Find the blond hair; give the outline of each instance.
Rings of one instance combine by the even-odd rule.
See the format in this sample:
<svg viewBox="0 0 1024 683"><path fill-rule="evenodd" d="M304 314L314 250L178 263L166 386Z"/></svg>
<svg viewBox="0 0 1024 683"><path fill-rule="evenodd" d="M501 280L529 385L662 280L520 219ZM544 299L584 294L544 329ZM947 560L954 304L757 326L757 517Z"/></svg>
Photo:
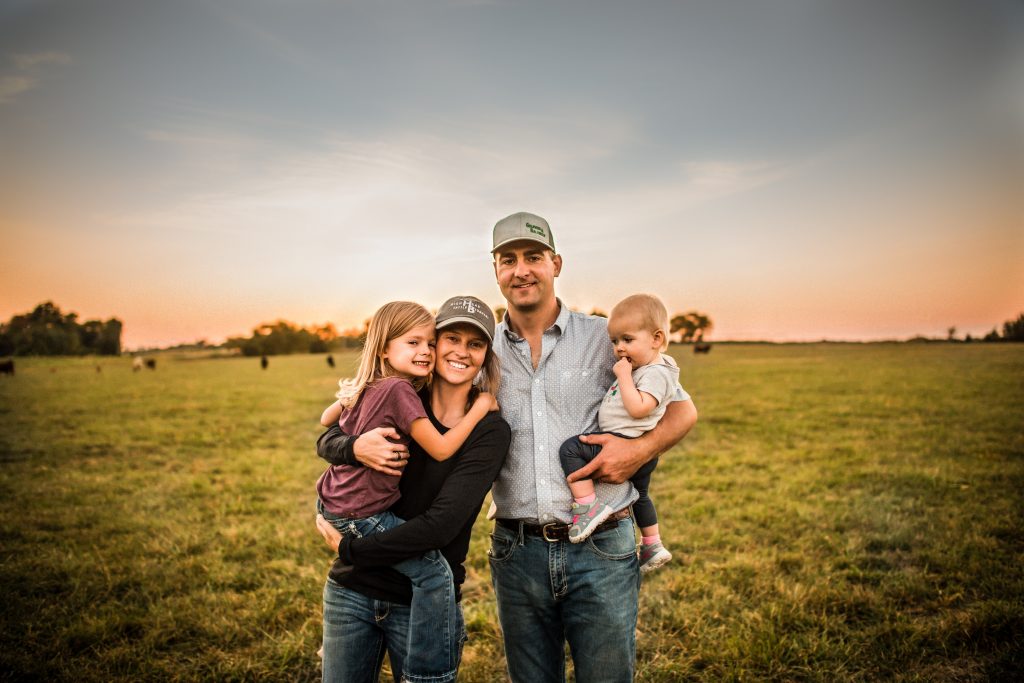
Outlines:
<svg viewBox="0 0 1024 683"><path fill-rule="evenodd" d="M388 343L415 328L428 325L433 329L434 319L427 309L417 303L401 301L387 303L375 312L369 324L358 370L354 378L339 380L340 389L336 395L341 405L346 409L353 408L368 385L380 379L399 375L383 357ZM417 378L410 381L418 392L426 382L426 378Z"/></svg>
<svg viewBox="0 0 1024 683"><path fill-rule="evenodd" d="M669 322L667 310L658 297L648 294L636 294L627 297L615 305L611 312L611 316L636 316L641 329L649 331L653 335L656 331L661 331L663 336L662 351L668 349L669 333Z"/></svg>

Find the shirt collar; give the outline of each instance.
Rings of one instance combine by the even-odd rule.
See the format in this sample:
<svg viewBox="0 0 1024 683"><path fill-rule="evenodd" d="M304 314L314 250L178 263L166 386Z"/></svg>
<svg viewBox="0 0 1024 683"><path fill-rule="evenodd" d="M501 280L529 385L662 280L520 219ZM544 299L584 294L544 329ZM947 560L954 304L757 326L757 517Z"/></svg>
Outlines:
<svg viewBox="0 0 1024 683"><path fill-rule="evenodd" d="M570 318L572 314L568 307L564 305L560 298L555 298L559 306L559 313L551 327L545 330L545 332L554 331L557 335L561 335L567 327ZM503 331L507 339L512 342L518 342L523 341L523 338L512 330L507 309L502 320L504 327Z"/></svg>

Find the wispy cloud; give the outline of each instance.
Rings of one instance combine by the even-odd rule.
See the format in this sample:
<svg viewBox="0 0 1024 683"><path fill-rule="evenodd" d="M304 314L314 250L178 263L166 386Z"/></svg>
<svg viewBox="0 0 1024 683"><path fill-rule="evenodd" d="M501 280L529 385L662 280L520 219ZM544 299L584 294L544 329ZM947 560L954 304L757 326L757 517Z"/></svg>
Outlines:
<svg viewBox="0 0 1024 683"><path fill-rule="evenodd" d="M71 58L67 54L56 52L40 52L14 55L12 59L14 66L13 72L0 77L0 104L7 104L13 102L22 94L38 87L44 67L55 65L66 65L71 63Z"/></svg>
<svg viewBox="0 0 1024 683"><path fill-rule="evenodd" d="M71 58L66 53L52 52L45 52L14 55L14 62L17 68L21 70L30 70L36 67L54 64L55 65L65 65L71 63Z"/></svg>
<svg viewBox="0 0 1024 683"><path fill-rule="evenodd" d="M36 79L22 75L13 75L0 77L0 104L5 104L13 101L21 94L34 88L37 82Z"/></svg>

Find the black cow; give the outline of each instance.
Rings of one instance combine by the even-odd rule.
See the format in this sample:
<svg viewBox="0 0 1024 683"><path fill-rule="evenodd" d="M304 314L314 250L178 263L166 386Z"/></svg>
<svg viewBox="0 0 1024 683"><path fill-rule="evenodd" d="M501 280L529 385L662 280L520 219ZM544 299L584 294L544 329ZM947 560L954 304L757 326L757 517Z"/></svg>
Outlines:
<svg viewBox="0 0 1024 683"><path fill-rule="evenodd" d="M13 359L9 359L0 363L0 374L5 374L9 375L14 376L15 372L15 367Z"/></svg>
<svg viewBox="0 0 1024 683"><path fill-rule="evenodd" d="M148 358L144 362L147 368L152 370L156 370L156 359Z"/></svg>
<svg viewBox="0 0 1024 683"><path fill-rule="evenodd" d="M260 363L261 367L263 370L267 369L269 362L267 357L262 355Z"/></svg>
<svg viewBox="0 0 1024 683"><path fill-rule="evenodd" d="M328 355L326 358L326 361L329 367L334 368L335 366L335 362L332 355Z"/></svg>

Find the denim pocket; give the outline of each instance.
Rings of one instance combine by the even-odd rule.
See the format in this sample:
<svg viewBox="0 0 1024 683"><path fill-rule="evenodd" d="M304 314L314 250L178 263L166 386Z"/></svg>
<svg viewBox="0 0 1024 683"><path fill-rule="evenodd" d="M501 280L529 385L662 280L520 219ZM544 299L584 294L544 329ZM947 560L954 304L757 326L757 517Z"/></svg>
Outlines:
<svg viewBox="0 0 1024 683"><path fill-rule="evenodd" d="M491 541L491 545L488 551L489 560L496 563L502 563L508 561L514 553L517 543L517 537L510 531L499 526L495 526L494 530L490 535Z"/></svg>
<svg viewBox="0 0 1024 683"><path fill-rule="evenodd" d="M611 560L621 560L636 556L636 542L633 530L633 525L630 517L620 521L615 528L595 533L590 536L586 543L587 547L599 557Z"/></svg>

